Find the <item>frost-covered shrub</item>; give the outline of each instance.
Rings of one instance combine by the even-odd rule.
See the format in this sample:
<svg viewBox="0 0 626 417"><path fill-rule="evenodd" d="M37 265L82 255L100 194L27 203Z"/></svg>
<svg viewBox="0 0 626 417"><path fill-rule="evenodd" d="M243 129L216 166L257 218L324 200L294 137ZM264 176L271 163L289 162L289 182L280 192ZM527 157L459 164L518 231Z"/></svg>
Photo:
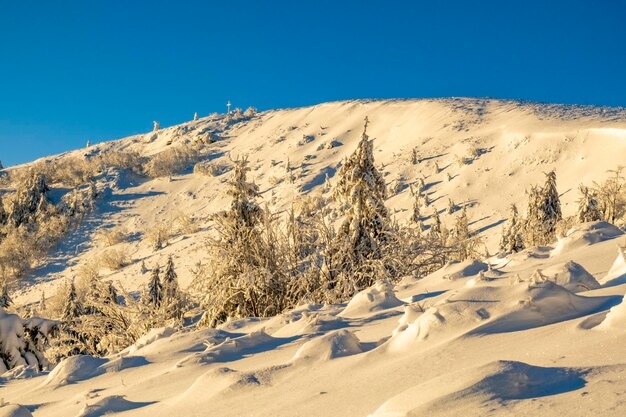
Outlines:
<svg viewBox="0 0 626 417"><path fill-rule="evenodd" d="M182 171L189 167L197 158L198 154L197 150L192 145L185 145L168 149L151 157L149 161L145 164L144 168L147 175L154 178L173 175Z"/></svg>
<svg viewBox="0 0 626 417"><path fill-rule="evenodd" d="M109 249L104 252L99 256L98 260L98 264L102 267L108 268L112 271L116 271L126 266L130 263L128 255L124 249Z"/></svg>
<svg viewBox="0 0 626 417"><path fill-rule="evenodd" d="M229 171L231 167L225 164L215 163L208 161L202 161L195 164L193 172L196 174L214 177L219 176Z"/></svg>
<svg viewBox="0 0 626 417"><path fill-rule="evenodd" d="M254 116L258 113L257 109L254 107L248 107L243 114L244 117L249 118L250 118Z"/></svg>
<svg viewBox="0 0 626 417"><path fill-rule="evenodd" d="M144 234L144 238L149 244L155 252L167 245L168 241L172 236L172 229L171 224L167 223L159 223L148 228Z"/></svg>
<svg viewBox="0 0 626 417"><path fill-rule="evenodd" d="M94 237L96 242L103 247L107 247L128 241L128 233L126 229L118 226L119 227L97 229Z"/></svg>

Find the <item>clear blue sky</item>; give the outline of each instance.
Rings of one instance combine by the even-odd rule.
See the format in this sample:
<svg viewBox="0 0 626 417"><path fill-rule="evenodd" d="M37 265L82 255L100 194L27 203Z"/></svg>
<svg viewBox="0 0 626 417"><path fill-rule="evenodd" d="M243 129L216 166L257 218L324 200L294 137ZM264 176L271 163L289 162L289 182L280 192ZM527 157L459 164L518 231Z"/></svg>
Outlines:
<svg viewBox="0 0 626 417"><path fill-rule="evenodd" d="M241 107L254 106L260 109L299 106L333 100L359 98L470 96L526 99L549 102L626 106L626 0L550 1L343 1L339 0L283 1L40 1L0 0L0 158L6 166L45 155L83 146L89 137L94 143L150 130L152 120L159 120L163 127L190 119L196 110L202 115L224 110L227 99Z"/></svg>

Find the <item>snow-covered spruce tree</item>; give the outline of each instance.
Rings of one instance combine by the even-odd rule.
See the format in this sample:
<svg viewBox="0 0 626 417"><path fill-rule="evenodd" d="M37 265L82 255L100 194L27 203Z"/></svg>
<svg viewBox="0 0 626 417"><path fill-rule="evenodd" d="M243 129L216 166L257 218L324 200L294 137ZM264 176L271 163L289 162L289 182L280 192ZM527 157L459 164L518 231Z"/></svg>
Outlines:
<svg viewBox="0 0 626 417"><path fill-rule="evenodd" d="M557 224L562 218L559 196L556 186L556 175L554 171L546 173L546 182L542 188L532 187L529 196L528 208L525 226L525 240L529 246L545 245L551 243L556 237L556 232Z"/></svg>
<svg viewBox="0 0 626 417"><path fill-rule="evenodd" d="M338 172L338 180L333 195L346 207L343 220L339 228L334 242L330 249L337 263L332 266L331 274L335 282L332 289L335 293L338 300L345 300L356 292L373 284L376 278L371 272L370 262L384 258L383 247L388 240L391 229L389 225L389 215L384 203L387 193L384 179L374 164L373 143L367 134L368 120L366 116L363 132L356 150L341 167Z"/></svg>
<svg viewBox="0 0 626 417"><path fill-rule="evenodd" d="M148 283L148 287L146 297L145 304L154 308L159 308L163 300L163 286L161 282L160 275L160 267L156 266L153 270Z"/></svg>
<svg viewBox="0 0 626 417"><path fill-rule="evenodd" d="M623 216L626 205L626 195L623 194L626 187L626 181L622 174L624 167L620 166L615 169L607 171L612 175L604 182L600 184L594 183L600 209L604 219L608 222L615 224L620 217Z"/></svg>
<svg viewBox="0 0 626 417"><path fill-rule="evenodd" d="M581 223L603 220L603 216L601 211L594 191L581 184L579 187L581 198L578 200L577 221Z"/></svg>
<svg viewBox="0 0 626 417"><path fill-rule="evenodd" d="M0 195L0 226L5 225L8 219L8 217L4 207L3 199L1 193ZM0 233L0 240L2 236Z"/></svg>
<svg viewBox="0 0 626 417"><path fill-rule="evenodd" d="M433 213L431 223L429 230L429 235L434 238L441 238L442 234L442 225L440 217L437 209L434 206L433 211Z"/></svg>
<svg viewBox="0 0 626 417"><path fill-rule="evenodd" d="M456 206L454 202L451 198L448 198L448 204L447 213L449 214L453 214L456 210Z"/></svg>
<svg viewBox="0 0 626 417"><path fill-rule="evenodd" d="M11 306L13 303L8 290L8 286L6 280L4 280L1 291L0 296L0 307L4 308L5 309Z"/></svg>
<svg viewBox="0 0 626 417"><path fill-rule="evenodd" d="M525 248L523 236L523 224L518 212L517 206L513 203L510 208L509 218L506 225L504 226L499 247L501 251L513 253L519 252Z"/></svg>
<svg viewBox="0 0 626 417"><path fill-rule="evenodd" d="M28 177L25 183L19 185L17 191L10 201L7 209L9 221L13 227L17 227L24 223L31 221L34 217L38 210L44 209L48 203L48 199L47 194L49 190L45 177L42 173L32 172Z"/></svg>
<svg viewBox="0 0 626 417"><path fill-rule="evenodd" d="M453 245L454 246L457 258L462 261L471 258L476 255L476 246L480 243L478 238L470 231L469 224L469 219L467 213L467 206L464 204L462 211L456 218L454 228L452 231Z"/></svg>
<svg viewBox="0 0 626 417"><path fill-rule="evenodd" d="M278 253L274 233L274 216L261 208L257 203L258 189L257 185L246 180L249 170L247 158L234 160L235 165L234 172L228 184L228 194L233 198L229 209L215 214L213 218L218 236L209 241L209 254L210 261L207 266L201 269L194 280L193 289L204 297L202 304L206 310L198 326L214 326L229 319L254 316L259 317L274 315L283 310L285 303L285 272Z"/></svg>
<svg viewBox="0 0 626 417"><path fill-rule="evenodd" d="M37 328L33 332L29 331L30 328L25 326L30 320L23 321L18 315L8 313L0 306L0 374L19 366L26 366L33 367L39 371L49 368L49 363L41 352L37 348L37 340L30 338L37 332L43 334L43 332L51 330L54 325L50 322L46 322L44 326L37 326L33 323L31 328Z"/></svg>
<svg viewBox="0 0 626 417"><path fill-rule="evenodd" d="M78 296L75 284L73 279L69 285L67 294L65 300L64 306L62 311L61 318L63 321L68 322L73 320L84 314L84 308Z"/></svg>

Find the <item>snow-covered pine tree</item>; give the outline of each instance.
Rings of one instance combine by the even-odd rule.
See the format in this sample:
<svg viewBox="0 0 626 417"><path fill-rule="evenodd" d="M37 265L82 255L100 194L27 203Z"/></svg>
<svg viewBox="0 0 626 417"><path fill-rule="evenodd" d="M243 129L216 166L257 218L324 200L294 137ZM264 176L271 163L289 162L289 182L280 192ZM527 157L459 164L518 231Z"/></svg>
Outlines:
<svg viewBox="0 0 626 417"><path fill-rule="evenodd" d="M194 115L193 120L196 121L198 120L198 112L195 112Z"/></svg>
<svg viewBox="0 0 626 417"><path fill-rule="evenodd" d="M168 257L164 272L163 281L163 290L164 296L168 301L168 302L176 299L178 295L179 287L178 289L177 275L175 271L173 259L171 255Z"/></svg>
<svg viewBox="0 0 626 417"><path fill-rule="evenodd" d="M6 212L4 208L4 205L2 196L0 193L0 226L6 224L8 217Z"/></svg>
<svg viewBox="0 0 626 417"><path fill-rule="evenodd" d="M601 211L594 191L581 184L579 187L581 197L578 201L577 220L580 223L599 221L603 220L603 216Z"/></svg>
<svg viewBox="0 0 626 417"><path fill-rule="evenodd" d="M431 224L429 231L430 236L437 239L441 238L442 232L442 225L440 217L436 207L433 207L433 213L432 217Z"/></svg>
<svg viewBox="0 0 626 417"><path fill-rule="evenodd" d="M556 237L556 228L557 224L562 218L559 196L556 186L556 175L554 171L546 173L546 182L542 188L532 187L529 196L527 216L525 226L525 239L530 246L545 245L553 241Z"/></svg>
<svg viewBox="0 0 626 417"><path fill-rule="evenodd" d="M160 123L157 121L153 121L153 131L155 132L159 130L160 128Z"/></svg>
<svg viewBox="0 0 626 417"><path fill-rule="evenodd" d="M420 203L419 198L415 198L413 204L413 209L411 219L416 224L421 221L421 212L420 208L421 204Z"/></svg>
<svg viewBox="0 0 626 417"><path fill-rule="evenodd" d="M45 292L42 289L38 310L40 316L45 316L45 314L47 310L47 305Z"/></svg>
<svg viewBox="0 0 626 417"><path fill-rule="evenodd" d="M451 198L448 198L448 202L447 213L449 214L453 214L456 210L456 206L454 202ZM464 208L465 210L465 205Z"/></svg>
<svg viewBox="0 0 626 417"><path fill-rule="evenodd" d="M467 207L465 204L460 214L456 217L453 234L454 243L458 259L462 261L470 258L474 255L476 251L475 249L478 243L479 243L477 239L472 233L469 227L469 219L467 213Z"/></svg>
<svg viewBox="0 0 626 417"><path fill-rule="evenodd" d="M147 295L146 304L151 306L155 308L159 308L163 300L163 286L161 282L160 275L160 267L156 266L153 270L148 284L148 290Z"/></svg>
<svg viewBox="0 0 626 417"><path fill-rule="evenodd" d="M607 171L612 174L604 183L598 184L594 183L599 202L600 210L602 211L603 217L606 221L614 224L623 213L626 205L626 197L623 192L623 191L626 186L626 181L622 174L624 167L620 166L615 169Z"/></svg>
<svg viewBox="0 0 626 417"><path fill-rule="evenodd" d="M25 183L20 185L16 193L10 201L7 209L9 221L12 226L17 227L24 223L29 222L36 214L38 210L42 210L47 206L48 200L47 194L49 190L47 185L45 176L37 172L32 172L28 177Z"/></svg>
<svg viewBox="0 0 626 417"><path fill-rule="evenodd" d="M61 315L61 319L65 322L70 322L74 320L84 314L84 308L78 296L75 285L74 280L72 280L69 285L67 294L65 298L65 301Z"/></svg>
<svg viewBox="0 0 626 417"><path fill-rule="evenodd" d="M118 293L115 287L111 281L109 281L107 285L106 292L102 301L106 304L112 303L115 304L119 304L118 295Z"/></svg>
<svg viewBox="0 0 626 417"><path fill-rule="evenodd" d="M198 326L214 326L230 318L237 318L253 316L262 317L276 314L284 308L286 301L284 296L285 290L284 269L275 249L276 245L273 229L274 216L262 209L255 201L258 194L258 186L247 181L247 174L249 170L247 158L235 160L235 167L233 175L228 183L228 194L233 198L229 210L214 215L215 225L219 238L209 240L210 268L203 268L197 275L192 287L205 296L203 304L206 310Z"/></svg>
<svg viewBox="0 0 626 417"><path fill-rule="evenodd" d="M8 286L6 280L5 280L2 285L2 289L0 295L0 307L4 308L5 309L12 305L13 303L8 290Z"/></svg>
<svg viewBox="0 0 626 417"><path fill-rule="evenodd" d="M523 223L519 216L518 210L516 205L512 204L510 208L509 218L506 225L503 227L503 231L500 243L500 249L501 251L514 253L519 252L524 249L523 228Z"/></svg>
<svg viewBox="0 0 626 417"><path fill-rule="evenodd" d="M382 249L389 236L390 231L389 222L389 215L384 203L387 193L384 179L374 164L373 143L367 134L368 119L366 116L363 132L357 148L338 172L338 179L334 193L335 198L342 202L346 208L343 220L331 249L334 253L337 263L334 267L336 273L340 274L335 290L339 299L345 299L361 289L371 285L376 280L374 276L362 275L362 282L353 282L354 271L358 270L365 262L380 259L384 256Z"/></svg>

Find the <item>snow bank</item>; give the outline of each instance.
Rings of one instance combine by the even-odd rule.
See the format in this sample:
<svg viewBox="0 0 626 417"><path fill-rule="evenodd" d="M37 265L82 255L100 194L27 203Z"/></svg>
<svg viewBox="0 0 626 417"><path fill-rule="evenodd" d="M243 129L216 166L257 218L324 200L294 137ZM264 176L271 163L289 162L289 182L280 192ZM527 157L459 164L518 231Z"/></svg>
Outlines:
<svg viewBox="0 0 626 417"><path fill-rule="evenodd" d="M366 314L396 307L405 304L397 298L393 290L393 286L387 281L379 281L372 286L356 294L350 301L346 307L339 315L342 317L350 318L361 317Z"/></svg>
<svg viewBox="0 0 626 417"><path fill-rule="evenodd" d="M622 330L626 329L626 295L620 303L610 309L605 318L598 327L598 329L613 329Z"/></svg>
<svg viewBox="0 0 626 417"><path fill-rule="evenodd" d="M573 368L546 368L513 361L496 361L482 366L451 373L423 383L408 389L384 403L369 417L389 417L439 415L459 415L469 409L477 410L485 406L490 407L484 403L527 399L558 394L575 390L585 386L584 373L580 370Z"/></svg>
<svg viewBox="0 0 626 417"><path fill-rule="evenodd" d="M462 262L454 261L450 262L444 266L441 270L436 272L436 274L440 275L445 279L453 280L473 276L488 270L488 266L487 264L477 260L468 260Z"/></svg>
<svg viewBox="0 0 626 417"><path fill-rule="evenodd" d="M623 234L621 230L612 224L605 222L590 222L577 225L569 230L564 237L560 238L554 250L552 251L551 256L556 256L572 250L591 245L617 237Z"/></svg>
<svg viewBox="0 0 626 417"><path fill-rule="evenodd" d="M46 385L61 386L87 379L104 373L100 366L106 363L107 359L98 358L87 355L76 355L62 360L50 373L47 377L44 383Z"/></svg>
<svg viewBox="0 0 626 417"><path fill-rule="evenodd" d="M158 328L152 329L147 333L139 338L135 343L123 351L124 354L130 354L135 352L151 344L160 339L168 337L174 334L176 330L170 327L162 327Z"/></svg>
<svg viewBox="0 0 626 417"><path fill-rule="evenodd" d="M603 286L607 287L626 283L626 262L625 247L618 246L618 255L609 271L606 276L602 280Z"/></svg>
<svg viewBox="0 0 626 417"><path fill-rule="evenodd" d="M125 399L124 396L116 395L104 397L95 403L91 405L86 405L80 412L77 417L99 417L110 414L132 410L151 404L152 403L146 403L132 402Z"/></svg>
<svg viewBox="0 0 626 417"><path fill-rule="evenodd" d="M317 312L311 312L303 311L291 316L292 320L287 322L288 323L271 334L274 337L289 337L297 335L323 333L349 326L347 322L341 318L328 314ZM283 314L283 318L287 317Z"/></svg>
<svg viewBox="0 0 626 417"><path fill-rule="evenodd" d="M229 338L215 346L210 346L203 352L195 353L178 362L175 366L177 368L193 365L202 365L220 362L234 361L242 358L246 355L275 348L286 340L275 338L267 334L263 329L237 338Z"/></svg>
<svg viewBox="0 0 626 417"><path fill-rule="evenodd" d="M357 354L363 352L359 339L350 330L342 329L311 340L302 345L293 358L293 362L312 361L326 361L341 357Z"/></svg>
<svg viewBox="0 0 626 417"><path fill-rule="evenodd" d="M591 290L600 288L600 285L594 277L579 264L572 261L567 262L567 263L555 265L541 272L548 277L548 278L572 292L577 292Z"/></svg>
<svg viewBox="0 0 626 417"><path fill-rule="evenodd" d="M0 417L33 417L29 410L24 407L20 405L14 404L5 404L0 406Z"/></svg>

